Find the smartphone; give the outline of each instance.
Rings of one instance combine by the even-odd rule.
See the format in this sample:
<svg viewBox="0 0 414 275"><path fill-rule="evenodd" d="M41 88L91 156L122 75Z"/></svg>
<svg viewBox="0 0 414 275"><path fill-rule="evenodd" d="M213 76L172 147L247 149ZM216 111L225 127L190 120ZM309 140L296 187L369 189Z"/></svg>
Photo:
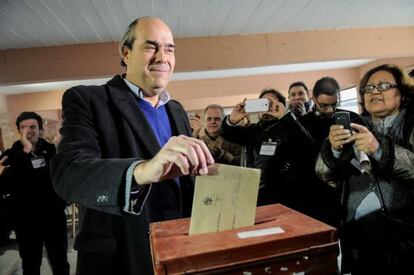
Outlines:
<svg viewBox="0 0 414 275"><path fill-rule="evenodd" d="M256 99L246 100L244 106L245 112L249 113L260 112L265 112L269 111L270 103L268 98L259 98L261 99Z"/></svg>
<svg viewBox="0 0 414 275"><path fill-rule="evenodd" d="M345 129L347 129L351 131L350 122L350 116L349 112L341 111L339 111L335 113L335 124L342 125L343 125Z"/></svg>
<svg viewBox="0 0 414 275"><path fill-rule="evenodd" d="M196 118L201 118L201 116L197 113L193 112L189 112L187 113L189 120Z"/></svg>

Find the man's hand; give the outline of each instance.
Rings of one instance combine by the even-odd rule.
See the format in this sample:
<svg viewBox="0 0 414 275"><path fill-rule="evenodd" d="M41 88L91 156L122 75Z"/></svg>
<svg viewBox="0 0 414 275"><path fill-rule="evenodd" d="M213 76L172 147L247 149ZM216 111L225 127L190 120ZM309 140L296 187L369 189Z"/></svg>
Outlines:
<svg viewBox="0 0 414 275"><path fill-rule="evenodd" d="M347 139L351 136L351 132L347 129L346 129L341 125L332 125L330 128L329 136L328 137L331 144L332 149L333 149L337 151L342 151L343 145L349 143Z"/></svg>
<svg viewBox="0 0 414 275"><path fill-rule="evenodd" d="M199 136L198 135L201 128L202 122L201 124L201 119L199 114L196 114L194 117L190 118L190 126L193 132L193 137Z"/></svg>
<svg viewBox="0 0 414 275"><path fill-rule="evenodd" d="M378 141L372 133L365 127L361 125L355 123L351 123L351 127L356 130L357 130L357 132L353 132L355 133L347 139L347 143L354 142L355 140L355 144L358 150L361 151L365 152L366 154L371 156L375 154L379 147L379 143Z"/></svg>
<svg viewBox="0 0 414 275"><path fill-rule="evenodd" d="M214 147L210 149L210 151L214 159L217 160L221 159L224 156L225 152L225 151L219 147Z"/></svg>
<svg viewBox="0 0 414 275"><path fill-rule="evenodd" d="M243 102L237 104L232 110L232 111L229 117L228 118L230 123L234 125L238 123L244 118L248 115L247 114L244 109L246 98L242 101Z"/></svg>
<svg viewBox="0 0 414 275"><path fill-rule="evenodd" d="M306 109L304 103L301 101L291 102L290 108L295 115L297 116L301 116L305 114L306 113Z"/></svg>
<svg viewBox="0 0 414 275"><path fill-rule="evenodd" d="M270 101L270 107L269 111L264 114L266 114L270 115L279 119L286 113L286 109L284 105L280 102L270 97L268 98Z"/></svg>
<svg viewBox="0 0 414 275"><path fill-rule="evenodd" d="M23 129L21 133L21 137L20 141L23 147L23 151L27 154L31 152L32 150L33 145L32 144L29 140L28 137L28 131L27 129Z"/></svg>
<svg viewBox="0 0 414 275"><path fill-rule="evenodd" d="M9 165L4 165L4 164L8 157L7 156L3 157L0 161L0 176L2 175L5 169L9 167Z"/></svg>
<svg viewBox="0 0 414 275"><path fill-rule="evenodd" d="M153 158L138 165L136 167L134 171L134 177L136 182L141 185L147 184L177 177L184 175L195 174L206 175L208 172L208 166L214 164L214 159L205 143L200 140L182 135L170 138L169 140L164 146Z"/></svg>

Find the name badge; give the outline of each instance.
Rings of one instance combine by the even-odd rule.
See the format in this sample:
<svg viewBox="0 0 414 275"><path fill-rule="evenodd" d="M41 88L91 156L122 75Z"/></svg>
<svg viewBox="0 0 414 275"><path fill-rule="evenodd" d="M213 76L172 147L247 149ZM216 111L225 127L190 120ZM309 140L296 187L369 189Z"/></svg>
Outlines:
<svg viewBox="0 0 414 275"><path fill-rule="evenodd" d="M46 162L43 156L38 156L40 157L33 157L31 160L32 165L34 169L38 169L39 168L44 167L46 166Z"/></svg>
<svg viewBox="0 0 414 275"><path fill-rule="evenodd" d="M263 142L261 146L259 154L261 155L268 156L274 156L275 154L278 143L276 142Z"/></svg>

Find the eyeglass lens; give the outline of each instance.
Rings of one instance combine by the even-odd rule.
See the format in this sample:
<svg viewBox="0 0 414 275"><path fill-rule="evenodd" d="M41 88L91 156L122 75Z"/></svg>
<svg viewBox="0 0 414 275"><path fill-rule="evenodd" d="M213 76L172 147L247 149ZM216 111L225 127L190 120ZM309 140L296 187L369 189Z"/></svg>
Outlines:
<svg viewBox="0 0 414 275"><path fill-rule="evenodd" d="M364 91L365 93L369 93L373 92L374 89L376 89L381 92L383 92L389 90L389 89L397 87L397 85L389 82L381 82L376 85L366 85Z"/></svg>

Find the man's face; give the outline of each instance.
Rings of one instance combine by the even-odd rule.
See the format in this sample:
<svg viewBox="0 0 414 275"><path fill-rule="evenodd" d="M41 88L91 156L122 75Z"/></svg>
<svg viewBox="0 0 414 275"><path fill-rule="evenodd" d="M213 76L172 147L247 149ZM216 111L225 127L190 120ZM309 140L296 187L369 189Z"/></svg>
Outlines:
<svg viewBox="0 0 414 275"><path fill-rule="evenodd" d="M323 116L328 117L332 117L335 111L338 104L338 99L337 95L332 95L320 94L320 95L314 98L315 105L317 109Z"/></svg>
<svg viewBox="0 0 414 275"><path fill-rule="evenodd" d="M175 47L173 37L171 31L167 25L159 19L153 18L147 18L140 21L135 29L135 40L131 49L123 48L123 59L127 67L126 78L143 89L146 96L155 96L165 90L169 82L175 66Z"/></svg>
<svg viewBox="0 0 414 275"><path fill-rule="evenodd" d="M272 111L276 111L277 106L274 105L272 101L279 102L279 99L271 93L266 93L260 98L268 98L269 100L269 110L268 112L264 112L258 113L259 119L267 120L271 120L275 118L270 114Z"/></svg>
<svg viewBox="0 0 414 275"><path fill-rule="evenodd" d="M38 142L40 133L39 125L37 120L33 119L27 119L20 122L18 131L21 136L25 136L32 144L36 144Z"/></svg>
<svg viewBox="0 0 414 275"><path fill-rule="evenodd" d="M206 130L209 135L215 136L219 134L220 129L222 122L222 114L220 109L213 108L209 108L211 109L208 109L205 115L206 123Z"/></svg>
<svg viewBox="0 0 414 275"><path fill-rule="evenodd" d="M307 93L304 87L302 86L292 86L288 93L288 98L290 103L292 104L297 102L301 102L304 103L310 100Z"/></svg>

